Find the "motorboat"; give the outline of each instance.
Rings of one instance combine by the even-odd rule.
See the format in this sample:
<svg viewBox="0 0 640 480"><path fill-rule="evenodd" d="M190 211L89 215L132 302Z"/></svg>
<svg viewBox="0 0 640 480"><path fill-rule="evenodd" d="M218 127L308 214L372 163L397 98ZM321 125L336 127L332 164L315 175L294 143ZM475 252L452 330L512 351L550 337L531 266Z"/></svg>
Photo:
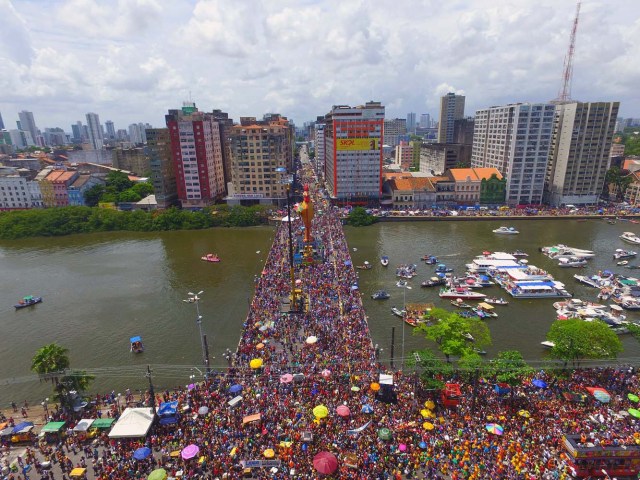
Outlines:
<svg viewBox="0 0 640 480"><path fill-rule="evenodd" d="M410 279L417 275L417 264L412 264L410 265L401 265L396 268L396 276L402 278Z"/></svg>
<svg viewBox="0 0 640 480"><path fill-rule="evenodd" d="M613 258L617 260L627 259L629 258L633 258L637 256L637 252L633 251L629 251L621 249L616 249L613 255Z"/></svg>
<svg viewBox="0 0 640 480"><path fill-rule="evenodd" d="M363 265L360 265L356 266L357 269L362 270L368 270L372 268L372 266L368 261L364 261Z"/></svg>
<svg viewBox="0 0 640 480"><path fill-rule="evenodd" d="M593 288L600 288L601 285L595 280L590 277L582 275L575 274L574 277L577 281Z"/></svg>
<svg viewBox="0 0 640 480"><path fill-rule="evenodd" d="M201 260L209 262L216 263L220 262L220 259L216 254L210 253L207 254L201 257Z"/></svg>
<svg viewBox="0 0 640 480"><path fill-rule="evenodd" d="M453 272L453 269L448 267L444 264L438 264L435 270L436 273L448 273Z"/></svg>
<svg viewBox="0 0 640 480"><path fill-rule="evenodd" d="M26 296L16 304L14 305L15 309L20 309L35 305L35 304L43 302L42 301L42 297L37 297L30 295Z"/></svg>
<svg viewBox="0 0 640 480"><path fill-rule="evenodd" d="M140 336L135 336L130 338L130 351L133 353L142 353L144 350L144 346L142 342L142 340Z"/></svg>
<svg viewBox="0 0 640 480"><path fill-rule="evenodd" d="M402 309L402 310L394 306L391 309L392 313L397 316L401 318L403 318L406 313L406 310Z"/></svg>
<svg viewBox="0 0 640 480"><path fill-rule="evenodd" d="M371 295L372 299L377 300L385 300L389 298L390 298L390 294L387 292L383 290L380 290Z"/></svg>
<svg viewBox="0 0 640 480"><path fill-rule="evenodd" d="M544 342L540 342L540 343L543 347L551 349L555 347L555 343L551 341L542 341Z"/></svg>
<svg viewBox="0 0 640 480"><path fill-rule="evenodd" d="M528 257L528 255L527 253L519 249L511 253L511 255L517 258L524 258Z"/></svg>
<svg viewBox="0 0 640 480"><path fill-rule="evenodd" d="M491 230L494 232L492 233L508 235L519 234L520 232L513 227L510 227L502 226L497 229Z"/></svg>
<svg viewBox="0 0 640 480"><path fill-rule="evenodd" d="M484 299L486 295L473 291L470 289L462 287L455 288L444 288L440 290L439 295L440 298L444 298L455 299L459 298L464 300L465 299L477 300Z"/></svg>
<svg viewBox="0 0 640 480"><path fill-rule="evenodd" d="M484 302L491 305L500 305L505 306L509 304L510 303L506 300L502 298L492 297L488 297L484 299Z"/></svg>
<svg viewBox="0 0 640 480"><path fill-rule="evenodd" d="M498 314L493 311L494 307L491 305L484 302L481 302L474 308L471 310L478 314L480 318L494 317L492 318L498 317Z"/></svg>
<svg viewBox="0 0 640 480"><path fill-rule="evenodd" d="M382 256L380 260L382 266L387 267L389 264L389 260L388 256Z"/></svg>
<svg viewBox="0 0 640 480"><path fill-rule="evenodd" d="M575 311L588 309L595 310L606 310L607 306L606 305L583 301L577 298L573 298L567 300L555 302L551 305L558 311L562 310L567 311Z"/></svg>
<svg viewBox="0 0 640 480"><path fill-rule="evenodd" d="M424 255L422 258L422 259L425 263L426 264L433 265L437 263L438 263L437 257L433 255Z"/></svg>
<svg viewBox="0 0 640 480"><path fill-rule="evenodd" d="M443 285L447 284L445 279L441 277L435 276L436 277L432 277L428 280L421 283L421 287L431 287Z"/></svg>
<svg viewBox="0 0 640 480"><path fill-rule="evenodd" d="M451 300L450 304L456 307L456 308L469 309L473 308L473 305L468 304L463 302L462 298L457 298L459 299Z"/></svg>
<svg viewBox="0 0 640 480"><path fill-rule="evenodd" d="M587 260L583 258L575 257L570 257L566 258L564 257L559 259L558 266L566 268L581 268L586 266Z"/></svg>
<svg viewBox="0 0 640 480"><path fill-rule="evenodd" d="M636 245L640 245L640 239L637 235L632 232L624 232L619 238L629 243Z"/></svg>
<svg viewBox="0 0 640 480"><path fill-rule="evenodd" d="M401 288L406 288L408 286L408 282L405 280L401 280L397 282L396 283L396 287Z"/></svg>
<svg viewBox="0 0 640 480"><path fill-rule="evenodd" d="M565 258L574 256L581 258L591 258L595 256L595 254L593 251L571 247L567 246L563 244L559 244L549 247L541 247L540 250L541 252L550 258L555 259Z"/></svg>
<svg viewBox="0 0 640 480"><path fill-rule="evenodd" d="M619 266L624 266L628 264L630 262L627 260L622 260L616 263Z"/></svg>
<svg viewBox="0 0 640 480"><path fill-rule="evenodd" d="M512 296L515 298L566 298L572 297L572 294L567 291L563 283L553 280L547 280L545 281L538 281L518 282L504 286L505 290Z"/></svg>

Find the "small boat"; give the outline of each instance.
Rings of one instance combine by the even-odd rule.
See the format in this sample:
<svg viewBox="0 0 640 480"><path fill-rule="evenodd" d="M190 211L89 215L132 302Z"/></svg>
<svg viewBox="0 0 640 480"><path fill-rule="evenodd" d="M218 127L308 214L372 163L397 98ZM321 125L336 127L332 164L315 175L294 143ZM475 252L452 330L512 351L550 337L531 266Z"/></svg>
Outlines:
<svg viewBox="0 0 640 480"><path fill-rule="evenodd" d="M445 279L441 277L435 276L436 277L432 277L428 280L421 283L421 287L432 287L436 286L445 285L446 281Z"/></svg>
<svg viewBox="0 0 640 480"><path fill-rule="evenodd" d="M390 294L383 290L380 290L371 295L372 299L377 300L385 300L389 298L390 298Z"/></svg>
<svg viewBox="0 0 640 480"><path fill-rule="evenodd" d="M499 315L493 311L494 307L492 305L482 302L477 305L477 307L471 310L475 312L482 318L491 317L495 318Z"/></svg>
<svg viewBox="0 0 640 480"><path fill-rule="evenodd" d="M438 264L435 270L436 273L448 273L453 272L453 269L448 267L444 264Z"/></svg>
<svg viewBox="0 0 640 480"><path fill-rule="evenodd" d="M619 266L624 266L628 264L629 263L628 260L623 260L616 263Z"/></svg>
<svg viewBox="0 0 640 480"><path fill-rule="evenodd" d="M501 226L500 228L492 230L494 232L492 233L500 234L511 235L515 234L519 234L519 231L512 227Z"/></svg>
<svg viewBox="0 0 640 480"><path fill-rule="evenodd" d="M581 268L586 266L587 262L586 258L572 257L564 257L559 259L558 266L566 268Z"/></svg>
<svg viewBox="0 0 640 480"><path fill-rule="evenodd" d="M517 250L513 252L512 251L511 255L517 258L523 258L528 257L528 254L525 252L521 250Z"/></svg>
<svg viewBox="0 0 640 480"><path fill-rule="evenodd" d="M459 298L455 300L451 300L450 304L458 308L469 309L473 308L473 306L469 304L465 303L464 303L462 299Z"/></svg>
<svg viewBox="0 0 640 480"><path fill-rule="evenodd" d="M631 232L624 232L619 238L629 243L637 245L640 245L640 237L639 237L635 234Z"/></svg>
<svg viewBox="0 0 640 480"><path fill-rule="evenodd" d="M389 260L388 256L382 256L380 260L381 264L385 267L388 266L389 262Z"/></svg>
<svg viewBox="0 0 640 480"><path fill-rule="evenodd" d="M220 262L220 259L216 254L210 253L207 254L201 257L201 260L209 262L216 263Z"/></svg>
<svg viewBox="0 0 640 480"><path fill-rule="evenodd" d="M425 263L426 264L433 265L437 263L438 261L436 256L430 255L426 255L422 257L422 259Z"/></svg>
<svg viewBox="0 0 640 480"><path fill-rule="evenodd" d="M627 265L626 268L631 269L640 269L640 265Z"/></svg>
<svg viewBox="0 0 640 480"><path fill-rule="evenodd" d="M457 288L444 288L440 290L439 295L442 298L447 298L454 299L458 298L463 299L469 299L478 300L483 299L487 296L485 295L465 288L459 287Z"/></svg>
<svg viewBox="0 0 640 480"><path fill-rule="evenodd" d="M633 258L637 256L637 252L633 251L629 251L621 249L616 249L613 255L613 258L617 260L627 259L629 258Z"/></svg>
<svg viewBox="0 0 640 480"><path fill-rule="evenodd" d="M484 302L491 305L501 305L505 306L509 304L509 303L506 299L494 297L484 298Z"/></svg>
<svg viewBox="0 0 640 480"><path fill-rule="evenodd" d="M133 353L142 353L144 350L144 346L142 342L142 340L140 336L135 336L130 338L130 351Z"/></svg>
<svg viewBox="0 0 640 480"><path fill-rule="evenodd" d="M406 313L406 310L401 310L394 306L394 307L391 308L392 313L397 316L401 318L403 318Z"/></svg>
<svg viewBox="0 0 640 480"><path fill-rule="evenodd" d="M359 265L355 267L358 269L363 270L368 270L372 268L372 266L368 261L364 261L363 265Z"/></svg>
<svg viewBox="0 0 640 480"><path fill-rule="evenodd" d="M593 288L598 288L601 286L598 282L587 276L586 276L575 274L574 277L578 282L585 284Z"/></svg>
<svg viewBox="0 0 640 480"><path fill-rule="evenodd" d="M396 282L396 286L400 288L404 288L407 287L408 283L408 282L404 280L399 280L401 281Z"/></svg>
<svg viewBox="0 0 640 480"><path fill-rule="evenodd" d="M546 348L548 348L550 349L555 347L555 343L551 341L544 341L539 343Z"/></svg>
<svg viewBox="0 0 640 480"><path fill-rule="evenodd" d="M26 296L16 304L14 305L15 309L20 309L34 305L42 302L42 297L35 297L31 295L27 296Z"/></svg>

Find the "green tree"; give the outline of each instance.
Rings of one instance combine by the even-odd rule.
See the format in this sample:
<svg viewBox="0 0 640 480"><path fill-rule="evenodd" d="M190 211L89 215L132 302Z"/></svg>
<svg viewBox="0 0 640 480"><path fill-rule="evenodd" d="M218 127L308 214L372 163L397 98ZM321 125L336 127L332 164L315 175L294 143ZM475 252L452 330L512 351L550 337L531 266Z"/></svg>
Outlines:
<svg viewBox="0 0 640 480"><path fill-rule="evenodd" d="M461 357L473 353L475 349L482 349L491 344L491 338L487 325L476 317L464 318L453 312L449 312L443 309L433 309L429 316L430 322L420 324L414 331L414 335L422 333L429 339L437 343L449 363L451 355Z"/></svg>
<svg viewBox="0 0 640 480"><path fill-rule="evenodd" d="M628 323L626 327L633 336L639 343L640 341L640 325L633 323Z"/></svg>
<svg viewBox="0 0 640 480"><path fill-rule="evenodd" d="M627 174L618 167L611 167L606 173L605 178L605 182L609 185L615 185L617 188L617 196L616 200L620 201L624 199L624 194L626 190L633 180L632 176Z"/></svg>
<svg viewBox="0 0 640 480"><path fill-rule="evenodd" d="M133 187L134 183L129 179L127 174L121 171L110 171L106 177L107 191L113 193L119 193Z"/></svg>
<svg viewBox="0 0 640 480"><path fill-rule="evenodd" d="M142 197L133 189L130 189L123 191L118 194L118 202L136 202L140 201Z"/></svg>
<svg viewBox="0 0 640 480"><path fill-rule="evenodd" d="M483 375L486 370L487 372L487 364L477 352L471 351L472 352L467 352L458 360L458 369L461 376L466 382L471 382L475 375Z"/></svg>
<svg viewBox="0 0 640 480"><path fill-rule="evenodd" d="M87 206L93 207L97 206L105 192L105 185L98 184L91 187L84 192L84 199Z"/></svg>
<svg viewBox="0 0 640 480"><path fill-rule="evenodd" d="M139 182L141 183L136 183L130 190L134 191L142 198L154 193L153 185L149 182Z"/></svg>
<svg viewBox="0 0 640 480"><path fill-rule="evenodd" d="M555 344L549 354L554 358L564 360L566 366L570 360L576 367L583 359L614 359L624 349L618 337L604 322L597 320L586 322L580 319L569 319L554 322L547 335L547 339Z"/></svg>
<svg viewBox="0 0 640 480"><path fill-rule="evenodd" d="M434 354L431 350L425 349L426 350L417 351L406 360L409 367L417 367L420 372L420 378L425 388L431 390L438 390L444 388L444 379L450 377L453 372L452 364L444 362Z"/></svg>
<svg viewBox="0 0 640 480"><path fill-rule="evenodd" d="M377 221L376 217L367 213L365 208L361 207L354 207L348 215L346 221L348 225L357 227L362 226L367 226L372 224Z"/></svg>
<svg viewBox="0 0 640 480"><path fill-rule="evenodd" d="M515 386L520 384L523 377L530 373L532 369L525 361L521 353L516 350L509 350L499 352L495 359L491 360L491 372L495 377L498 382L507 384L511 386Z"/></svg>
<svg viewBox="0 0 640 480"><path fill-rule="evenodd" d="M60 373L69 368L70 364L67 349L55 343L51 343L38 349L32 360L31 370L35 372L45 380L51 379L57 384Z"/></svg>

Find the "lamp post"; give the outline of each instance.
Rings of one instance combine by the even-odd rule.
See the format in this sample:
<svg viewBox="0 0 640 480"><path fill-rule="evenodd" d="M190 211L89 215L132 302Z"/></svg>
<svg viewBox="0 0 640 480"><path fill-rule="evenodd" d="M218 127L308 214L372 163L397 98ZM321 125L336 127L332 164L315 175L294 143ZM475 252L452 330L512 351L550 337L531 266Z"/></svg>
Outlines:
<svg viewBox="0 0 640 480"><path fill-rule="evenodd" d="M210 373L210 365L209 358L208 349L206 341L206 337L202 331L202 316L199 310L199 304L200 296L204 291L200 291L197 293L188 292L189 298L182 301L189 303L195 303L197 313L196 322L198 326L201 343L202 353L203 362L207 370L207 373Z"/></svg>
<svg viewBox="0 0 640 480"><path fill-rule="evenodd" d="M290 271L291 289L291 310L297 310L297 303L295 287L294 259L293 250L293 244L292 223L291 212L290 191L293 180L290 176L285 178L284 182L286 185L287 212L288 222L289 250Z"/></svg>

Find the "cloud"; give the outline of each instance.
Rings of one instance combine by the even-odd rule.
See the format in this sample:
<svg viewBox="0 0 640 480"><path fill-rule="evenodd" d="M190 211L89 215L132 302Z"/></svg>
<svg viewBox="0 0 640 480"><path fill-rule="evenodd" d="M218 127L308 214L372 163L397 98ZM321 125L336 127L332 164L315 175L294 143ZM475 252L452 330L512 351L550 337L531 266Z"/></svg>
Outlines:
<svg viewBox="0 0 640 480"><path fill-rule="evenodd" d="M7 59L18 64L29 64L33 56L34 52L31 46L31 38L28 29L28 24L18 13L12 4L9 0L0 0L0 34L0 60ZM2 68L6 72L5 67Z"/></svg>

